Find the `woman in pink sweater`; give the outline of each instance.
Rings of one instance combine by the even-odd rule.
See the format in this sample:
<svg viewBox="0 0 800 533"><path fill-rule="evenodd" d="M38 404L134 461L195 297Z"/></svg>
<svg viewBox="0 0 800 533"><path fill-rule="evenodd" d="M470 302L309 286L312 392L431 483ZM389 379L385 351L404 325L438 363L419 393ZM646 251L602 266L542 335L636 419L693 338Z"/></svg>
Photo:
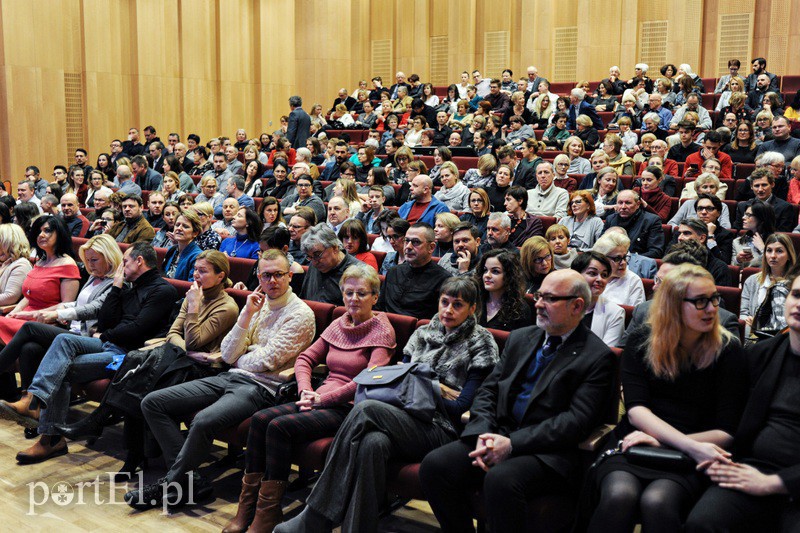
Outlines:
<svg viewBox="0 0 800 533"><path fill-rule="evenodd" d="M292 445L297 442L310 441L334 435L351 409L356 389L353 378L367 367L387 365L392 358L396 344L394 330L385 314L372 312L379 295L380 281L375 270L365 265L354 265L345 270L340 282L346 313L331 324L310 347L299 355L294 366L300 398L298 402L276 406L260 411L253 416L248 436L245 471L237 514L225 528L223 533L250 531L271 531L276 524L282 522L281 501L290 474ZM324 382L315 390L311 382L312 369L319 364L326 364L330 372Z"/></svg>

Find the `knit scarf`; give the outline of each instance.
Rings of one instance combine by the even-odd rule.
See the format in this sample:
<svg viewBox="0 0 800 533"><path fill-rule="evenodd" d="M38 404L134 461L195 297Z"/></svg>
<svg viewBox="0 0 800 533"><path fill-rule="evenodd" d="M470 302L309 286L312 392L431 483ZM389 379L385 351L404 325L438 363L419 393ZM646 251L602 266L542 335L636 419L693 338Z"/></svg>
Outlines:
<svg viewBox="0 0 800 533"><path fill-rule="evenodd" d="M396 346L395 332L385 313L376 313L372 318L358 325L354 324L349 314L345 314L334 321L320 336L325 341L338 348L348 350L355 350L365 348L382 347L393 350Z"/></svg>
<svg viewBox="0 0 800 533"><path fill-rule="evenodd" d="M441 382L453 388L460 389L466 381L469 371L473 369L485 369L493 367L498 361L498 348L491 334L484 328L478 325L474 316L470 316L466 321L452 331L448 333L436 313L429 324L416 329L404 350L404 355L410 356L411 362L428 364L434 371Z"/></svg>

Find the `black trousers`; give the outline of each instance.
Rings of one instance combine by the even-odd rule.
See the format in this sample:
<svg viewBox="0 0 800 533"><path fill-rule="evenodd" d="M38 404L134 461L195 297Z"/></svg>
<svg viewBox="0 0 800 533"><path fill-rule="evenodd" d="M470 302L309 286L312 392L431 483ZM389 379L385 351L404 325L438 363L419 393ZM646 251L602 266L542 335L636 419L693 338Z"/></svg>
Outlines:
<svg viewBox="0 0 800 533"><path fill-rule="evenodd" d="M474 531L471 500L476 491L482 489L488 529L493 532L526 531L527 501L538 495L564 490L569 486L567 479L534 456L512 457L485 472L472 464L472 459L468 455L475 447L464 440L458 440L430 452L421 463L420 474L422 488L444 533Z"/></svg>
<svg viewBox="0 0 800 533"><path fill-rule="evenodd" d="M743 532L776 531L796 533L800 531L800 505L790 502L786 496L770 496L766 497L752 496L739 491L712 486L706 491L690 513L685 528L686 533L713 532Z"/></svg>
<svg viewBox="0 0 800 533"><path fill-rule="evenodd" d="M13 363L19 359L22 389L27 389L31 382L37 370L42 359L50 346L58 335L69 332L62 327L34 322L26 322L6 346L0 352L0 371L4 374L0 381L3 393L7 393L6 388L10 386L16 387L16 382L13 378L14 374Z"/></svg>

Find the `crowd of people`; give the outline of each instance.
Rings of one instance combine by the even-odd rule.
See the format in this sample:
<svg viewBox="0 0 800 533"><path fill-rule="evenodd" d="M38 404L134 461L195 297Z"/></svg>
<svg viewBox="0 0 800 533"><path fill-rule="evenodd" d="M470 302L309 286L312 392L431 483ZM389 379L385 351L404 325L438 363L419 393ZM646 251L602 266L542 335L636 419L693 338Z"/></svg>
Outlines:
<svg viewBox="0 0 800 533"><path fill-rule="evenodd" d="M15 456L20 465L39 463L68 453L67 441L99 437L106 426L124 419L127 456L116 478L126 481L147 464L148 449L159 449L168 468L162 479L127 492L125 502L141 510L210 497L214 487L200 472L217 434L251 417L238 509L223 531L376 531L386 497L390 461L418 462L420 484L443 531L474 531L473 495L480 491L489 531L525 531L531 500L544 495L571 495L578 503L574 526L581 531L696 531L759 530L800 524L800 407L800 269L789 232L800 232L800 91L786 104L764 59L758 57L745 77L736 59L714 89L716 109L705 109L706 89L689 65L663 65L657 78L641 63L627 81L616 66L595 87L581 80L568 96L556 95L534 66L516 81L510 68L491 80L467 71L439 97L432 85L400 72L389 88L377 76L352 93L342 88L328 111L295 95L278 131L250 139L244 130L201 144L200 136L170 133L165 146L152 126L130 129L126 141L114 139L92 168L82 148L69 168L57 164L50 182L31 164L13 195L0 196L0 409L32 427L35 443ZM394 363L428 365L442 400L429 418L378 400L355 401L359 373ZM281 503L289 484L294 446L333 436L324 467L299 516L284 522ZM67 425L72 386L124 374L137 363L152 370L112 384L96 410L76 423ZM619 366L625 414L589 460L579 445L619 410ZM317 331L312 300L344 309L323 331ZM425 320L399 349L394 314ZM247 279L231 279L232 262L252 261ZM297 398L287 402L281 387L288 376L296 382ZM736 302L723 299L720 287L742 287ZM738 165L754 165L748 179L732 179ZM229 288L250 291L240 310ZM740 284L735 267L759 269ZM472 157L472 168L459 168L456 157ZM354 131L365 130L364 143L349 142ZM324 379L314 373L321 363L328 367Z"/></svg>

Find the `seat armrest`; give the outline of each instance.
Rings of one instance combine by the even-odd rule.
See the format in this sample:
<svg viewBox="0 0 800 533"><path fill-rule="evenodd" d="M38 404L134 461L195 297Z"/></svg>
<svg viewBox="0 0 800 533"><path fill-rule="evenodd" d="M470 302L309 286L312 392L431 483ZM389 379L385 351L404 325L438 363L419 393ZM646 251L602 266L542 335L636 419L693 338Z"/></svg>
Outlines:
<svg viewBox="0 0 800 533"><path fill-rule="evenodd" d="M471 412L467 411L462 414L460 419L462 424L466 424L465 425L469 422L470 417L470 413Z"/></svg>
<svg viewBox="0 0 800 533"><path fill-rule="evenodd" d="M579 449L586 451L594 452L598 451L601 444L606 438L609 433L615 428L615 425L606 424L598 427L589 435L590 436L578 445Z"/></svg>

